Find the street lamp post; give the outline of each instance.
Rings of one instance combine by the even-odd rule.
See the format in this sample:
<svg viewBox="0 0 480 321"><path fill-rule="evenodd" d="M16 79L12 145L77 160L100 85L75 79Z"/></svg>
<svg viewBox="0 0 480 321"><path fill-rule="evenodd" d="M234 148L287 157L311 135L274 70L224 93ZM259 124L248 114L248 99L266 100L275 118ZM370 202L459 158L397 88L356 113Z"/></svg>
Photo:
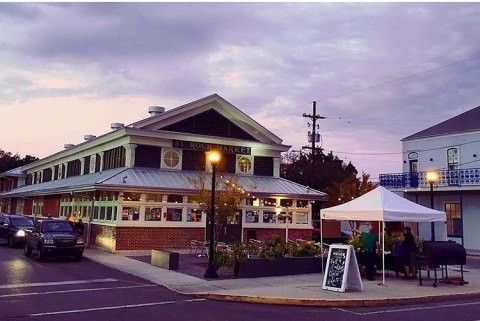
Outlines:
<svg viewBox="0 0 480 321"><path fill-rule="evenodd" d="M426 173L426 178L428 182L430 185L430 197L431 209L434 209L434 200L433 189L434 183L438 182L439 177L438 173L435 171L430 171ZM431 240L435 242L435 226L434 222L431 222Z"/></svg>
<svg viewBox="0 0 480 321"><path fill-rule="evenodd" d="M220 155L217 151L213 151L209 153L208 157L212 167L211 198L211 206L209 216L209 220L207 220L207 226L209 238L209 252L208 259L209 257L208 265L207 269L204 275L204 278L218 278L218 274L217 274L213 265L213 261L215 253L214 242L215 232L214 234L215 224L215 194L216 168L220 159Z"/></svg>

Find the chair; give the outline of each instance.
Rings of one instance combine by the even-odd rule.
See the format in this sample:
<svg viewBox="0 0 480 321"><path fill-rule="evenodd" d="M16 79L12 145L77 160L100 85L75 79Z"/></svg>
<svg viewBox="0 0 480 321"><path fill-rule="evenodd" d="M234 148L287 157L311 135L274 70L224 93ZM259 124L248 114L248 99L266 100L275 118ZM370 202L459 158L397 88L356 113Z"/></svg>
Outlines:
<svg viewBox="0 0 480 321"><path fill-rule="evenodd" d="M205 249L204 242L203 242L196 240L191 240L190 243L190 254L192 254L192 253L199 256L204 256L205 254ZM200 254L197 253L201 252L200 253Z"/></svg>

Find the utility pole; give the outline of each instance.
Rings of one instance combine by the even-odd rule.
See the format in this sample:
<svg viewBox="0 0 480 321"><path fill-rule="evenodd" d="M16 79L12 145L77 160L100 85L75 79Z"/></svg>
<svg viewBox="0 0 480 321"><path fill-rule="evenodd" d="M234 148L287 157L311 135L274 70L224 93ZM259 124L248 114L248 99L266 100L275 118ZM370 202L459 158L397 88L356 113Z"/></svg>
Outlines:
<svg viewBox="0 0 480 321"><path fill-rule="evenodd" d="M303 146L302 149L311 149L311 157L312 155L311 162L312 172L310 176L310 187L313 188L315 168L316 144L316 142L320 142L320 134L315 131L320 128L316 123L317 119L323 119L327 118L316 114L316 101L313 101L313 113L312 115L304 113L303 116L312 120L312 132L308 131L308 139L310 143L311 141L311 146ZM309 128L311 123L308 123Z"/></svg>

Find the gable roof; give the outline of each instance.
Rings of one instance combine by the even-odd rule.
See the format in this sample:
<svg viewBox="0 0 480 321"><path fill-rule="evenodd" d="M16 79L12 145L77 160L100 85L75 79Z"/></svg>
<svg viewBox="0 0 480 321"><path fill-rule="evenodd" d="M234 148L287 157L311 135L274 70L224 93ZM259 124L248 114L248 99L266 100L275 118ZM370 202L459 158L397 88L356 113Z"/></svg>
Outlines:
<svg viewBox="0 0 480 321"><path fill-rule="evenodd" d="M127 126L129 127L153 130L160 130L165 127L187 118L200 114L210 109L214 110L245 131L263 143L276 144L282 144L282 139L277 136L217 94L213 94L208 96L181 106L169 110L159 115L154 116L141 120Z"/></svg>
<svg viewBox="0 0 480 321"><path fill-rule="evenodd" d="M480 130L480 106L479 106L447 120L426 129L404 138L401 140L403 141L436 136L458 133L468 132Z"/></svg>

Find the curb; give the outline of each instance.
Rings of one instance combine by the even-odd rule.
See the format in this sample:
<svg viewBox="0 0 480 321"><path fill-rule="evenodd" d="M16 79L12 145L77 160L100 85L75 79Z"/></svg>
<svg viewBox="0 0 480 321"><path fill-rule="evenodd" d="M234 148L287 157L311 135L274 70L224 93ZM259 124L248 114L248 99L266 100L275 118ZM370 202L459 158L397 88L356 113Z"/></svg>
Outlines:
<svg viewBox="0 0 480 321"><path fill-rule="evenodd" d="M470 293L450 295L445 295L418 297L395 298L375 299L343 300L311 299L301 299L270 297L246 296L242 296L201 293L192 293L188 294L184 293L183 294L195 297L219 301L223 301L243 303L266 304L279 305L329 307L334 307L338 308L343 307L376 307L395 306L413 304L419 304L442 302L456 300L475 299L480 298L480 293Z"/></svg>

